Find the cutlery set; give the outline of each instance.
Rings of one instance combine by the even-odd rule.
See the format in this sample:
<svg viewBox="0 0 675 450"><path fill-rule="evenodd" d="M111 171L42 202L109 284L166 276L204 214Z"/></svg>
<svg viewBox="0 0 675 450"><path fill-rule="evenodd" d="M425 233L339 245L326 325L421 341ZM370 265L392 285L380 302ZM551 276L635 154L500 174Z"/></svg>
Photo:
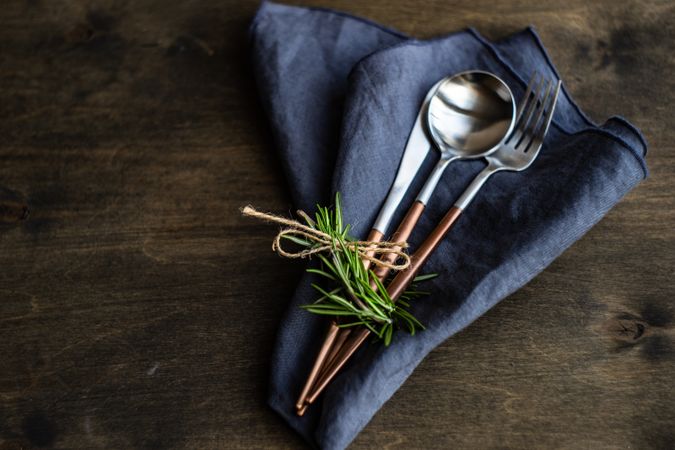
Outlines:
<svg viewBox="0 0 675 450"><path fill-rule="evenodd" d="M483 159L488 163L455 202L435 228L410 256L410 266L396 274L385 288L392 300L397 300L417 275L421 268L489 178L499 171L523 171L531 165L538 155L552 119L561 84L536 74L530 80L518 107L507 84L495 75L481 71L469 71L442 79L430 89L421 107L409 137L393 184L368 237L367 241L380 242L387 235L394 215L428 154L432 143L440 152L439 159L413 204L396 230L391 236L391 242L404 242L409 238L448 165L457 160ZM297 414L301 417L371 333L366 327L340 328L338 322L333 319L295 406ZM387 279L390 269L379 264L373 271L380 281ZM380 258L392 263L398 257L392 252ZM363 264L368 267L370 262L364 259Z"/></svg>

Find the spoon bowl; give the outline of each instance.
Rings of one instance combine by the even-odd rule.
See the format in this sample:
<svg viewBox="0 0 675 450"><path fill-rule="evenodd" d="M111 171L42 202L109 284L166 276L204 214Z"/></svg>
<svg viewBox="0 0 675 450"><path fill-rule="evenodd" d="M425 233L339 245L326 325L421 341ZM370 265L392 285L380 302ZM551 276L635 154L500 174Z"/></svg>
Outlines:
<svg viewBox="0 0 675 450"><path fill-rule="evenodd" d="M495 150L513 128L516 107L512 93L506 84L493 74L480 71L469 71L444 79L439 85L429 104L427 118L427 126L431 136L445 158L455 156L467 158L476 158L485 156Z"/></svg>
<svg viewBox="0 0 675 450"><path fill-rule="evenodd" d="M474 70L457 74L440 81L428 105L426 120L428 134L442 155L417 198L417 202L426 205L448 164L458 159L472 159L485 157L494 152L512 131L516 116L516 106L513 94L505 82L495 75L488 72Z"/></svg>

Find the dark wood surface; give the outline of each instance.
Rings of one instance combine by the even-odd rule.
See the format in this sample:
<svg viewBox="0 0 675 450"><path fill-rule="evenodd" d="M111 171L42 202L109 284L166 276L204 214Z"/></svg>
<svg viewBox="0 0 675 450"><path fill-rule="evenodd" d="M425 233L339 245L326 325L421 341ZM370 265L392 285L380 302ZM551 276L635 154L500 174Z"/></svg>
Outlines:
<svg viewBox="0 0 675 450"><path fill-rule="evenodd" d="M43 447L74 448L304 448L304 444L265 404L268 363L278 322L303 267L283 261L269 250L272 228L239 217L238 208L247 203L282 213L292 208L247 66L245 30L258 2L226 0L142 1L9 0L0 4L0 449ZM472 25L493 39L535 24L574 97L596 121L618 112L640 126L650 141L650 177L534 281L434 351L358 437L352 448L468 448L675 449L675 230L675 156L673 122L675 55L675 4L671 1L446 1L315 1L310 4L341 9L376 20L418 37L431 37Z"/></svg>

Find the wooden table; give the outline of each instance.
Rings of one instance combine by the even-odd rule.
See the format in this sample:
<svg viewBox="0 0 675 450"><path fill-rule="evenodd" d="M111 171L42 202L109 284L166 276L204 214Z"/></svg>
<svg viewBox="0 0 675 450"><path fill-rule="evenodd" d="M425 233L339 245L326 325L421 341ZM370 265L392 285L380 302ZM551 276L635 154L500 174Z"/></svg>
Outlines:
<svg viewBox="0 0 675 450"><path fill-rule="evenodd" d="M247 203L282 213L292 208L247 64L246 28L258 2L226 0L141 1L9 0L0 5L0 448L304 448L304 444L265 404L268 363L280 317L303 267L283 261L269 250L271 228L240 217L238 208ZM650 142L651 178L634 190L590 232L531 283L434 351L353 443L353 448L605 448L658 449L675 448L675 309L674 298L675 236L675 135L672 118L675 101L675 3L668 1L445 1L314 1L310 4L341 9L379 21L418 37L436 36L471 25L493 39L535 24L575 99L598 121L619 112L641 127Z"/></svg>

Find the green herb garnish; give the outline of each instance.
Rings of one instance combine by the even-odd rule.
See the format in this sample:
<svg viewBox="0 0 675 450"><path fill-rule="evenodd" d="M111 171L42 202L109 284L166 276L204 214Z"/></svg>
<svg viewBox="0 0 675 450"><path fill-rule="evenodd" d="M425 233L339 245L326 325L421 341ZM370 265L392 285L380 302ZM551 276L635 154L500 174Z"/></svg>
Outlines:
<svg viewBox="0 0 675 450"><path fill-rule="evenodd" d="M314 314L340 317L339 327L365 326L383 341L385 345L389 345L392 339L394 328L405 328L413 336L417 330L425 329L423 325L408 312L410 299L427 294L413 289L405 292L397 302L393 301L382 284L372 271L366 270L357 249L347 243L356 241L348 235L351 226L343 224L343 220L339 194L336 194L334 208L329 208L318 206L314 221L305 214L303 217L308 226L330 236L331 244L329 251L316 254L320 261L320 267L307 269L308 272L318 275L325 279L330 287L326 288L315 284L311 285L322 295L313 303L301 307ZM282 237L310 250L320 244L293 236L287 235ZM415 282L426 280L436 275L423 275L416 278Z"/></svg>

